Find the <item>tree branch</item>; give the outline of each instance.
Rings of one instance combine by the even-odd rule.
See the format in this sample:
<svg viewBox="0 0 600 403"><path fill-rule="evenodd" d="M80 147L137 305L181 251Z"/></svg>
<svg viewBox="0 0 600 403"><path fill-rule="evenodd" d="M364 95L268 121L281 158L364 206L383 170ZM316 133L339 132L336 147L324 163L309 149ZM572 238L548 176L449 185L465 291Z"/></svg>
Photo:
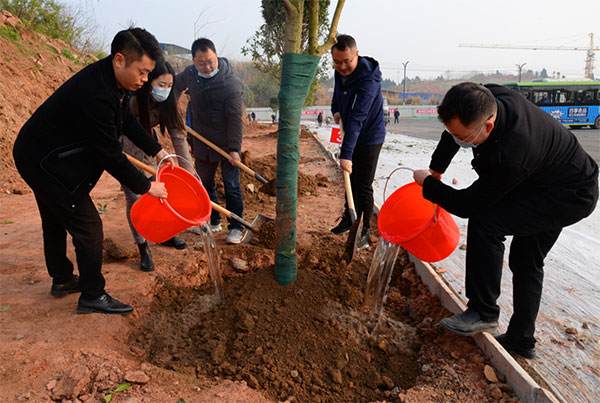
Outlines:
<svg viewBox="0 0 600 403"><path fill-rule="evenodd" d="M283 3L287 13L290 14L294 14L298 12L298 11L294 5L292 4L290 0L282 0Z"/></svg>
<svg viewBox="0 0 600 403"><path fill-rule="evenodd" d="M336 41L337 28L341 14L345 1L346 0L338 0L338 1L334 15L332 19L331 25L328 37L326 41L320 46L316 50L315 54L320 56L326 53Z"/></svg>

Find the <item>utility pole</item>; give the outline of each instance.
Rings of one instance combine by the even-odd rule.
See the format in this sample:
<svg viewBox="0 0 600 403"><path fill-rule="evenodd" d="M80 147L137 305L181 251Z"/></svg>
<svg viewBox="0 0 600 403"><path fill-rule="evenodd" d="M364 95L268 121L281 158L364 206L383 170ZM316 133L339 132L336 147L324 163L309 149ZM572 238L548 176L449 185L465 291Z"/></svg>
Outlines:
<svg viewBox="0 0 600 403"><path fill-rule="evenodd" d="M520 65L518 64L515 65L518 67L519 74L518 78L518 82L521 82L522 70L523 66L527 65L525 64L527 63L524 63Z"/></svg>
<svg viewBox="0 0 600 403"><path fill-rule="evenodd" d="M402 63L402 64L404 68L404 72L403 89L403 100L402 104L405 105L406 91L406 67L409 62L408 60L406 63Z"/></svg>

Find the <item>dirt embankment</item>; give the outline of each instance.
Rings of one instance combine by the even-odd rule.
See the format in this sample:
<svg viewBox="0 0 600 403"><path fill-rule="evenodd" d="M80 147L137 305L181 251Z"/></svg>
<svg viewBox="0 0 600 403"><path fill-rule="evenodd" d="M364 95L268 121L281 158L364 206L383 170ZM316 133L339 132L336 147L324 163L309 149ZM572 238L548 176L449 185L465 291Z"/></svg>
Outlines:
<svg viewBox="0 0 600 403"><path fill-rule="evenodd" d="M20 20L4 10L0 15L0 89L0 159L0 192L22 192L26 187L17 172L12 159L12 146L20 128L44 100L49 96L66 80L90 62L96 60L95 56L84 53L58 39L52 39L40 34L25 29Z"/></svg>

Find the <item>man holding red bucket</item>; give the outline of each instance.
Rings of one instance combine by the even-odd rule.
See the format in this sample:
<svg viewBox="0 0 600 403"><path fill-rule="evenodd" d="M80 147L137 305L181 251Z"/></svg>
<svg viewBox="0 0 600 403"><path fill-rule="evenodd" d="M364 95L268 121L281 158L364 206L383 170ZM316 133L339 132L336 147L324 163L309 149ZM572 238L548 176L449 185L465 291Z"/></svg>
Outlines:
<svg viewBox="0 0 600 403"><path fill-rule="evenodd" d="M104 289L105 281L101 273L103 246L102 222L89 194L105 170L134 192L140 194L148 193L157 197L168 197L164 184L150 181L128 161L123 153L119 137L122 133L147 154L160 159L168 155L154 138L150 137L130 111L128 91L140 89L156 64L164 59L156 38L144 29L134 27L118 32L111 44L111 55L86 67L72 77L41 105L22 128L14 144L13 154L18 171L34 192L42 220L44 251L47 269L53 280L50 294L56 297L81 292L77 308L77 313L129 314L134 308L111 297ZM71 234L76 254L79 277L73 274L74 266L67 256L67 232Z"/></svg>
<svg viewBox="0 0 600 403"><path fill-rule="evenodd" d="M556 241L563 227L576 223L591 214L598 200L598 166L579 144L575 136L548 114L512 90L496 85L481 85L465 82L451 88L438 108L439 118L446 127L432 156L429 170L414 171L414 180L423 187L423 196L455 215L468 218L466 266L466 293L469 307L465 312L442 320L439 325L452 332L463 335L470 335L486 331L495 333L498 325L499 308L496 302L500 292L505 236L513 235L509 257L509 266L513 274L513 313L506 332L496 337L504 348L526 358L535 358L535 324L542 292L544 259ZM480 177L467 188L458 190L442 183L439 179L460 147L473 149L472 167Z"/></svg>

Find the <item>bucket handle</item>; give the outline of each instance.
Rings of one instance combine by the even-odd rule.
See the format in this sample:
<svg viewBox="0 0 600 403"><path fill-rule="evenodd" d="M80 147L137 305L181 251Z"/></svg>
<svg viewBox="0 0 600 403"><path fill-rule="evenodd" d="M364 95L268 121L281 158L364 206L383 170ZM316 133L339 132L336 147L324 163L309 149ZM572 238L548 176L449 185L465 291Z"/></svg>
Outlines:
<svg viewBox="0 0 600 403"><path fill-rule="evenodd" d="M395 169L388 175L384 188L383 195L383 202L385 202L386 198L386 191L388 183L391 177L396 171L401 170L408 170L414 173L415 169L408 167L399 167ZM438 206L434 203L433 202L434 214L433 219L435 224L437 221L437 212L436 207Z"/></svg>
<svg viewBox="0 0 600 403"><path fill-rule="evenodd" d="M193 174L192 175L202 183L201 179L197 173L194 166L190 161L183 157L176 154L168 154L160 160L157 167L157 173L160 169L160 167L164 160L173 157L175 157L184 161L191 167L192 167ZM159 197L159 200L161 204L163 203L163 199Z"/></svg>

